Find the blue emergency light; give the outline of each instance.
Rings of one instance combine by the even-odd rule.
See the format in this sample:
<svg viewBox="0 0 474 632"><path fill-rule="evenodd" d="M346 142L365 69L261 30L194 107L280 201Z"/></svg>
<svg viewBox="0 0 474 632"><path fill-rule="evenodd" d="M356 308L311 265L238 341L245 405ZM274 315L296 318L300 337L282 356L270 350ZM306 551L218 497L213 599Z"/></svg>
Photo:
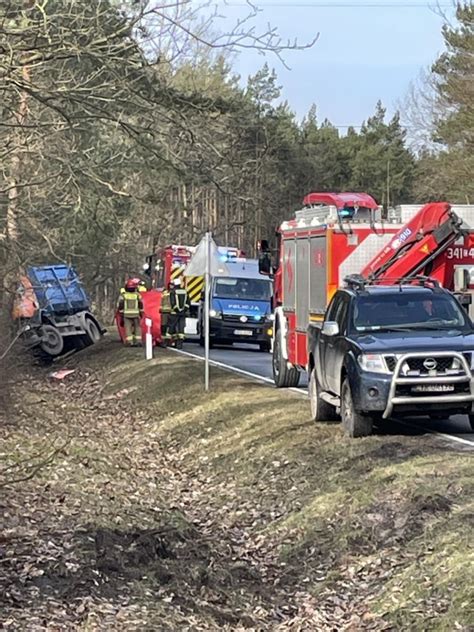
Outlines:
<svg viewBox="0 0 474 632"><path fill-rule="evenodd" d="M236 249L227 249L224 253L220 255L220 259L222 262L235 261L239 258L239 251Z"/></svg>

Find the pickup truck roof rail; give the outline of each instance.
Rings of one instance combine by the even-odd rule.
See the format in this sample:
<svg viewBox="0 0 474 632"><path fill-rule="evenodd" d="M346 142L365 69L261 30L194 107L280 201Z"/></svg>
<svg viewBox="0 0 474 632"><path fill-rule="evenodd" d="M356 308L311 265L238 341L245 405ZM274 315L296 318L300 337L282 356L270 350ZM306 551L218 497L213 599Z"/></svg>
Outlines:
<svg viewBox="0 0 474 632"><path fill-rule="evenodd" d="M344 281L347 287L357 291L364 291L367 286L383 285L392 286L397 284L402 292L403 286L417 284L423 287L431 287L437 289L442 287L440 282L436 279L428 276L422 275L411 276L404 278L395 278L385 277L382 279L366 279L360 275L350 275L344 278Z"/></svg>

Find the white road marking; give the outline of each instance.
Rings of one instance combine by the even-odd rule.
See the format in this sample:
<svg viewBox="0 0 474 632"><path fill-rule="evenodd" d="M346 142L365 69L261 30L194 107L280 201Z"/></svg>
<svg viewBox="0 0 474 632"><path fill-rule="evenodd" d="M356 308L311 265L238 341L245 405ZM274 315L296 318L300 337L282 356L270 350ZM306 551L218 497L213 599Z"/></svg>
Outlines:
<svg viewBox="0 0 474 632"><path fill-rule="evenodd" d="M392 420L396 423L423 431L443 438L449 440L466 445L474 449L474 442L464 439L460 437L432 430L416 424L398 420ZM274 382L273 379L262 376L215 360L209 360L210 365L214 366L258 380L274 386ZM202 361L206 360L203 356L170 347L170 350L183 355ZM302 389L294 387L290 387L283 390L288 391L292 391L307 398L307 392Z"/></svg>

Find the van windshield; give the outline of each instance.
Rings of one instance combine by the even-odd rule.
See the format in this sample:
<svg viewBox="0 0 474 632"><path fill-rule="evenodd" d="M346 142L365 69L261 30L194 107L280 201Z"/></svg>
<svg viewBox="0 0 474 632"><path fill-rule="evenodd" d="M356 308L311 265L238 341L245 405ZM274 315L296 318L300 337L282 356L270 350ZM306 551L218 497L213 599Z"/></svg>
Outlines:
<svg viewBox="0 0 474 632"><path fill-rule="evenodd" d="M229 299L261 300L266 301L270 300L271 296L271 281L264 279L253 279L241 278L224 277L215 279L213 296L216 298Z"/></svg>
<svg viewBox="0 0 474 632"><path fill-rule="evenodd" d="M464 328L469 327L469 322L463 311L454 298L447 294L428 293L424 292L403 291L384 295L380 294L359 296L355 302L353 321L356 331L396 330L419 329L441 329Z"/></svg>

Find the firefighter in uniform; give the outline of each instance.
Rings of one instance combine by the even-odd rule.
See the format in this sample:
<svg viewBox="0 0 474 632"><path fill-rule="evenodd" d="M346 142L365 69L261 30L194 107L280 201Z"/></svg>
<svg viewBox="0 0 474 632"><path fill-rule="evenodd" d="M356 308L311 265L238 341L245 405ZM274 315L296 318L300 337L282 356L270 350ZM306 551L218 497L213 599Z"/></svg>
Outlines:
<svg viewBox="0 0 474 632"><path fill-rule="evenodd" d="M140 320L143 310L143 305L138 287L140 281L136 279L129 279L126 283L123 292L121 289L118 305L118 309L123 319L125 334L125 344L129 346L133 346L141 344L141 335Z"/></svg>
<svg viewBox="0 0 474 632"><path fill-rule="evenodd" d="M186 316L190 308L190 302L188 294L186 290L182 285L180 278L176 278L173 282L169 295L171 309L171 313L169 319L169 333L171 338L171 342L175 344L176 348L181 348L185 337L184 330L185 332Z"/></svg>
<svg viewBox="0 0 474 632"><path fill-rule="evenodd" d="M160 308L161 320L161 330L162 342L165 347L169 343L171 338L169 330L169 323L171 311L170 295L171 283L169 286L162 291Z"/></svg>

